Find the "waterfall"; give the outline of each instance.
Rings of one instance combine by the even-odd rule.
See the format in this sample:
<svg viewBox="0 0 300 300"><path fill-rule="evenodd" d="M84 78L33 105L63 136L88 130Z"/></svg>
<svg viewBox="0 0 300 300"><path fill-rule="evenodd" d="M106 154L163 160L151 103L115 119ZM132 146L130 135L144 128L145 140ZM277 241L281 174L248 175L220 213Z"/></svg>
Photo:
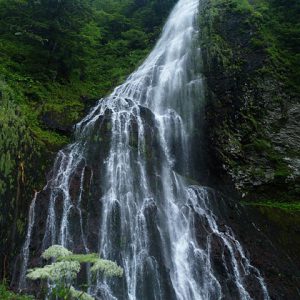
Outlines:
<svg viewBox="0 0 300 300"><path fill-rule="evenodd" d="M214 210L216 199L211 189L190 182L196 169L194 140L201 126L201 114L204 101L203 80L201 73L201 51L197 45L198 34L197 30L198 0L179 0L169 17L161 36L155 47L143 64L107 97L100 100L87 116L76 127L76 141L59 152L55 161L51 176L44 190L36 196L31 207L28 232L23 251L23 264L20 284L25 285L24 271L30 264L31 258L53 244L60 244L78 253L98 252L101 257L115 261L125 269L123 279L97 278L97 284L90 286L89 292L98 299L158 299L204 299L251 299L255 297L249 286L249 282L256 287L257 299L269 299L267 289L259 270L252 266L242 246L228 226L219 224Z"/></svg>
<svg viewBox="0 0 300 300"><path fill-rule="evenodd" d="M37 197L38 192L35 192L35 194L30 206L29 211L28 225L26 238L25 242L23 246L22 252L23 264L22 263L20 274L19 289L23 288L25 284L25 277L28 265L29 253L29 248L31 240L32 230L34 225L35 217L35 204Z"/></svg>

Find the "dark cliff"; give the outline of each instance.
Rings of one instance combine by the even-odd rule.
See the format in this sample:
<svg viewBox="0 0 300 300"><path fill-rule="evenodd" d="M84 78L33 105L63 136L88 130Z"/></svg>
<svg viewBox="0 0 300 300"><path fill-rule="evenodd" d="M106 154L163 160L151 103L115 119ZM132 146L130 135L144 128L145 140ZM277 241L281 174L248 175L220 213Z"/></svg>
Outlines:
<svg viewBox="0 0 300 300"><path fill-rule="evenodd" d="M258 1L212 0L214 1L201 1L200 26L200 39L203 57L203 65L207 88L206 121L207 154L209 158L209 168L215 185L226 194L232 195L245 206L249 219L258 227L263 237L253 235L254 228L245 228L240 220L236 229L247 246L255 262L264 271L274 299L295 299L299 297L300 255L300 246L298 240L300 210L300 164L300 148L299 55L299 20L300 4L296 1L287 2L274 0Z"/></svg>
<svg viewBox="0 0 300 300"><path fill-rule="evenodd" d="M300 182L299 177L299 164L300 130L298 124L300 116L299 89L299 61L293 61L297 54L298 45L283 48L280 34L278 38L273 32L277 28L270 28L273 24L270 19L276 20L282 9L288 9L284 5L279 7L274 6L278 1L259 1L261 5L265 3L264 11L254 0L252 5L245 1L210 1L202 6L203 11L201 19L201 41L203 50L205 74L208 88L208 100L206 117L208 122L207 130L210 146L218 163L214 166L220 172L229 176L235 187L248 200L259 200L295 201L299 195ZM287 15L282 17L289 26L299 27L298 21ZM298 32L284 32L284 39L292 38L296 41L300 37ZM290 1L294 3L294 15L300 10L296 1ZM291 52L289 57L285 57L287 50ZM293 35L298 33L298 38ZM288 6L293 6L291 2Z"/></svg>

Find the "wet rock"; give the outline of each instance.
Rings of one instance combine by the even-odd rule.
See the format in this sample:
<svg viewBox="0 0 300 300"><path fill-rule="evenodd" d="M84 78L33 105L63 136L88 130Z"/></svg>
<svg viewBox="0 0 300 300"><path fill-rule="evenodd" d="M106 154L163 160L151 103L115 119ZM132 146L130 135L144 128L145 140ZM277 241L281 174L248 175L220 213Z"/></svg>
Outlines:
<svg viewBox="0 0 300 300"><path fill-rule="evenodd" d="M204 0L203 10L200 18L203 29L200 34L203 51L204 70L207 86L207 102L205 112L207 145L209 161L210 174L218 174L221 181L227 182L248 199L271 199L292 201L300 197L296 191L299 184L299 165L300 131L299 127L300 111L300 106L297 100L288 93L288 89L278 77L270 62L270 58L262 45L253 45L252 40L261 38L256 22L249 22L250 12L242 13L237 10L230 8L231 2L215 7L216 13L210 14L213 4ZM268 72L260 72L265 66L269 67Z"/></svg>
<svg viewBox="0 0 300 300"><path fill-rule="evenodd" d="M300 246L298 237L295 230L299 225L299 213L293 213L270 207L257 207L247 206L238 208L238 214L236 209L229 207L228 203L235 201L225 196L224 202L220 201L221 211L219 216L221 224L223 222L232 228L238 239L247 251L247 256L249 256L253 265L261 272L266 282L271 299L281 300L290 299L298 299L300 295L299 291L300 283L299 279L300 265L299 252ZM262 295L258 293L258 283L256 278L251 274L247 279L247 284L250 293L254 299L261 299Z"/></svg>
<svg viewBox="0 0 300 300"><path fill-rule="evenodd" d="M63 112L49 111L45 111L41 116L41 120L44 125L47 129L53 130L59 133L66 135L70 135L72 132L73 123L71 123L67 122L65 117L67 112Z"/></svg>

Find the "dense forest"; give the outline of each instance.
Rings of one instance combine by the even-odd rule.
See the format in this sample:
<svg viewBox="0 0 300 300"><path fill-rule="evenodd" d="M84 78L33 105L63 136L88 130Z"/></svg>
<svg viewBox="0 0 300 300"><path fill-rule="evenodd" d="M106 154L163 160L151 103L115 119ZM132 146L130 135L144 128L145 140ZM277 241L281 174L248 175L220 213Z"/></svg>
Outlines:
<svg viewBox="0 0 300 300"><path fill-rule="evenodd" d="M279 288L280 294L286 284L288 290L292 290L292 286L299 286L299 254L300 246L298 237L300 200L299 193L299 161L300 137L299 124L300 108L299 104L300 68L299 52L300 48L300 1L267 0L263 1L242 1L236 0L226 1L216 0L214 1L203 1L200 16L200 41L203 51L204 73L207 79L206 133L209 162L213 174L218 174L219 179L214 183L226 193L232 193L232 184L235 191L239 191L238 200L245 205L254 223L260 224L263 231L279 247L275 252L262 250L262 240L251 238L249 230L245 229L244 239L249 248L253 248L258 261L267 253L271 261L278 261L280 248L291 257L292 267L283 266L285 271L281 272L277 262L272 266L267 266L267 262L263 263L266 271ZM278 296L278 299L292 299L299 296Z"/></svg>
<svg viewBox="0 0 300 300"><path fill-rule="evenodd" d="M108 94L141 64L160 36L162 28L176 0L0 0L0 279L4 281L0 286L0 299L27 299L27 296L18 296L7 290L12 274L14 257L19 253L26 233L28 209L35 192L43 188L57 152L73 140L73 126L84 117L97 101ZM197 19L199 30L199 44L202 50L203 62L203 73L206 79L206 93L205 129L209 172L211 183L225 194L234 191L235 197L251 210L251 214L269 222L263 225L266 234L273 234L272 228L276 228L278 233L275 242L295 260L296 272L290 269L284 273L280 267L267 271L275 284L281 284L285 280L299 288L300 246L298 237L300 222L300 150L299 131L300 109L299 97L300 87L300 2L296 0L199 0L200 10Z"/></svg>

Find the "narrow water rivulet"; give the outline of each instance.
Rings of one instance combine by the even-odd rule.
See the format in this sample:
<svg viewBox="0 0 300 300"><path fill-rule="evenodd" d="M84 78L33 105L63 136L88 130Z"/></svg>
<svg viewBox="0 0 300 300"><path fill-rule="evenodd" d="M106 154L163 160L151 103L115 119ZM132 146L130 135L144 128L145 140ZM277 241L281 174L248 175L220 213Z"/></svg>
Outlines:
<svg viewBox="0 0 300 300"><path fill-rule="evenodd" d="M108 97L100 100L87 116L77 125L75 142L59 152L46 187L36 195L31 205L27 235L22 252L23 264L20 270L19 288L24 289L27 284L25 274L40 252L53 244L60 244L78 253L98 252L101 257L115 261L125 269L123 279L111 279L99 278L97 285L90 286L89 293L101 299L256 299L249 290L249 281L257 287L258 299L269 299L267 288L259 271L251 264L238 240L227 225L220 227L212 204L213 192L207 188L190 183L193 174L201 172L191 157L196 157L194 139L202 135L194 133L201 131L201 108L204 102L203 81L201 74L201 52L197 44L198 34L197 30L198 0L180 0L174 8L164 28L162 35L154 49L142 65L120 86ZM221 248L219 266L212 262L215 247Z"/></svg>

